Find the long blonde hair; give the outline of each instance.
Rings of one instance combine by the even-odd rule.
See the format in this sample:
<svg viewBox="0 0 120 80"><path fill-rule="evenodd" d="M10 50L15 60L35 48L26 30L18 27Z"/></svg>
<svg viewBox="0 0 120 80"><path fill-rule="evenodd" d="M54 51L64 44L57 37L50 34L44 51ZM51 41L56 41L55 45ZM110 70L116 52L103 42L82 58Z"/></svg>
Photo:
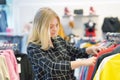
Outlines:
<svg viewBox="0 0 120 80"><path fill-rule="evenodd" d="M46 8L40 8L36 14L34 18L33 25L32 33L31 34L28 39L28 43L32 42L33 43L39 45L41 45L41 48L45 50L48 50L49 49L49 45L50 35L49 36L50 32L50 24L53 19L53 18L57 18L58 20L59 26L60 24L60 20L58 16L54 11L49 8L45 7Z"/></svg>

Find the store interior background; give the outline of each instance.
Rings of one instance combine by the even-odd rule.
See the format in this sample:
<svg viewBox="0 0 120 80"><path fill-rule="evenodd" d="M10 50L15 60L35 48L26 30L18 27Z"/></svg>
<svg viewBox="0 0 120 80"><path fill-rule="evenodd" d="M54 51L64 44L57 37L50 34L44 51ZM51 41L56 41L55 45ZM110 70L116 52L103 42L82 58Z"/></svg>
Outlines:
<svg viewBox="0 0 120 80"><path fill-rule="evenodd" d="M13 19L12 26L14 29L16 33L20 33L22 28L23 28L24 24L32 20L33 20L33 18L37 10L42 7L46 7L46 6L51 8L56 11L56 12L59 16L61 18L61 22L62 22L62 18L64 15L64 8L67 6L70 10L72 14L73 12L73 10L76 9L82 9L84 10L84 14L82 15L89 15L89 10L90 6L93 6L96 12L96 15L98 15L98 22L97 31L97 35L100 36L102 35L101 31L101 27L104 19L104 17L116 17L120 18L120 1L118 0L51 0L53 1L45 0L13 0L13 4L11 5L12 9L12 17ZM63 24L64 25L65 21Z"/></svg>
<svg viewBox="0 0 120 80"><path fill-rule="evenodd" d="M9 28L13 29L13 33L17 35L21 35L25 24L33 20L35 14L39 8L44 7L49 7L53 9L59 16L63 25L64 28L67 23L68 25L68 21L67 20L63 20L64 18L63 19L64 13L64 8L67 7L68 7L72 14L73 14L74 9L83 9L84 13L83 12L83 16L85 16L89 15L89 10L90 6L94 6L93 7L96 12L96 15L98 15L97 22L96 32L97 36L95 37L101 38L102 36L102 32L101 27L103 23L104 18L107 17L118 17L120 20L120 1L118 0L7 0L6 8L7 12L8 28ZM78 29L76 27L77 32L79 33ZM75 30L74 32L76 32Z"/></svg>
<svg viewBox="0 0 120 80"><path fill-rule="evenodd" d="M82 48L90 47L91 46L96 45L96 43L101 46L107 47L109 48L99 52L98 51L98 55L96 55L98 63L94 65L96 65L100 64L100 68L98 72L97 77L101 79L105 77L106 79L103 80L115 80L117 79L120 80L120 69L115 69L118 67L120 68L120 67L117 62L119 62L120 58L114 54L120 53L120 24L115 28L113 29L117 29L118 34L114 33L111 38L111 35L109 36L110 40L108 39L104 40L106 36L102 31L102 26L105 18L108 17L114 17L119 19L118 23L120 23L120 0L5 0L7 4L0 4L0 53L0 66L6 65L2 68L3 67L0 67L0 80L3 80L2 77L8 77L7 70L6 64L5 62L6 60L8 64L9 63L8 69L10 69L10 75L14 75L10 77L12 77L17 80L17 73L19 71L21 79L22 80L31 80L33 76L32 77L33 73L30 67L31 63L28 57L27 52L27 43L28 37L31 31L32 30L28 30L28 26L32 28L32 24L29 23L32 22L35 15L39 8L45 7L49 7L55 11L58 15L60 17L61 23L64 29L65 33L69 34L70 28L70 24L69 24L71 17L69 16L65 16L64 13L64 8L67 7L72 15L73 21L75 24L74 28L72 28L72 33L79 36L76 37L78 38L73 38L73 35L72 38L74 39L69 40L75 47ZM80 79L85 78L86 80L90 80L90 78L93 74L92 68L93 69L97 70L97 68L93 66L82 66L79 68L75 69L74 75L76 78L76 80L82 80ZM86 37L88 38L87 40L85 35L84 37L85 31L85 27L84 23L88 22L90 18L91 19L96 23L95 30L96 28L96 33L95 40L92 40L93 37ZM75 15L74 12L75 9L83 9L83 15ZM91 5L94 9L96 15L89 15ZM6 14L7 20L4 19L5 15L2 14L5 10ZM108 58L107 56L103 58L104 54L108 54ZM3 61L3 55L7 57ZM102 59L103 59L105 63L103 64L101 63ZM111 79L107 79L106 75L112 75L107 77L110 78ZM2 24L2 23L6 24L6 20L8 25L8 26ZM17 70L17 65L12 65L14 64L18 64L18 71ZM110 29L108 25L106 30ZM115 55L116 58L112 59ZM1 30L4 27L4 31ZM77 43L74 43L76 39ZM102 73L102 76L98 75ZM14 57L13 53L14 54L16 55ZM107 66L106 64L110 64ZM104 70L106 71L108 72L104 72ZM112 29L114 26L113 24ZM0 0L1 3L2 0ZM79 60L77 57L76 60L78 59ZM118 47L117 49L115 48ZM100 56L103 55L102 57ZM58 58L60 57L55 57ZM14 60L16 59L17 61ZM113 62L108 62L111 61ZM14 63L17 62L19 63ZM108 63L113 63L111 64ZM12 69L12 74L11 72ZM7 74L7 75L3 75L6 74Z"/></svg>

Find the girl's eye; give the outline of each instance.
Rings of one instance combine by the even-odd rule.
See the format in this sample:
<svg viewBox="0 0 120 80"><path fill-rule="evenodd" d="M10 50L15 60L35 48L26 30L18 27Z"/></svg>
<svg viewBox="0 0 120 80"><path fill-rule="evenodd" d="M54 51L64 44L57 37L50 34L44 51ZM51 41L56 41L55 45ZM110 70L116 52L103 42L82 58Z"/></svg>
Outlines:
<svg viewBox="0 0 120 80"><path fill-rule="evenodd" d="M55 25L58 26L58 24Z"/></svg>
<svg viewBox="0 0 120 80"><path fill-rule="evenodd" d="M53 28L53 26L50 26L50 28Z"/></svg>
<svg viewBox="0 0 120 80"><path fill-rule="evenodd" d="M51 24L50 27L51 28L53 28L55 26Z"/></svg>
<svg viewBox="0 0 120 80"><path fill-rule="evenodd" d="M58 27L58 24L54 25L51 24L50 27L51 29L55 27Z"/></svg>

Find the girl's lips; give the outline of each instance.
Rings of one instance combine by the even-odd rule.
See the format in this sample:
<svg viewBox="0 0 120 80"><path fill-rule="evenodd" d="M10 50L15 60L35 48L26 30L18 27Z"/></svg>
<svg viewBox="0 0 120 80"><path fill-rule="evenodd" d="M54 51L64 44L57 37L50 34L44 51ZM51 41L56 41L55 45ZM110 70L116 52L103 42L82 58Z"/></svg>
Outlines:
<svg viewBox="0 0 120 80"><path fill-rule="evenodd" d="M51 34L55 34L57 33L53 33Z"/></svg>

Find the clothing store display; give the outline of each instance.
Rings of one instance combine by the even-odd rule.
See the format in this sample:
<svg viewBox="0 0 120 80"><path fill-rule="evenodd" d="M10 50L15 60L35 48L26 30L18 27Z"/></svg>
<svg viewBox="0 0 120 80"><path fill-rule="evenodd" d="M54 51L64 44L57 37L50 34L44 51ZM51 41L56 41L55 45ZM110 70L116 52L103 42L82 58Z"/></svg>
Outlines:
<svg viewBox="0 0 120 80"><path fill-rule="evenodd" d="M85 36L90 37L95 37L96 35L95 29L96 23L90 20L88 22L84 24L85 26Z"/></svg>
<svg viewBox="0 0 120 80"><path fill-rule="evenodd" d="M5 57L8 69L8 72L10 76L10 80L20 80L19 74L18 71L18 65L14 54L13 50L1 50L2 53L0 53L2 55Z"/></svg>
<svg viewBox="0 0 120 80"><path fill-rule="evenodd" d="M75 1L71 0L64 0L60 1L54 0L51 1L47 0L7 0L0 0L0 80L120 80L120 16L119 5L120 1L118 0L115 1L113 0L108 1L104 0L103 3L99 1L95 0L96 1L84 0L83 1L79 0ZM39 12L44 14L38 14L34 15L39 6L40 7ZM48 8L47 7L44 8L45 4ZM53 10L49 9L49 8L53 8ZM50 10L51 12L46 12ZM55 10L54 14L52 12ZM94 51L94 49L97 50L98 51ZM90 47L90 49L86 49Z"/></svg>
<svg viewBox="0 0 120 80"><path fill-rule="evenodd" d="M16 34L9 35L6 33L4 34L0 33L0 39L2 42L3 43L10 43L8 44L12 43L17 44L17 49L22 52L22 47L25 45L22 45L22 41L23 37L22 35L14 35Z"/></svg>
<svg viewBox="0 0 120 80"><path fill-rule="evenodd" d="M118 45L118 47L117 45L115 49L114 47L114 50L106 54L100 56L97 60L95 65L94 70L91 77L91 80L93 80L93 79L98 68L102 60L106 57L120 52L120 45Z"/></svg>
<svg viewBox="0 0 120 80"><path fill-rule="evenodd" d="M108 49L103 50L99 52L98 53L96 56L98 59L101 55L108 54L110 52L111 52L116 49L116 48L120 45L115 42L116 41L114 37L114 39L115 41L112 40L111 42L111 40L109 41L106 40L98 43L97 45L96 43L97 46L103 46L107 48ZM89 79L94 80L90 78L92 77L92 75L94 72L95 65L94 67L93 65L88 67L84 66L80 67L81 68L76 70L81 70L76 72L80 74L79 75L75 75L78 80L91 80ZM79 42L80 40L79 44L81 44L79 46L77 45L75 46L79 47L81 46L86 47L88 46L88 48L90 44L89 41L88 42L84 40L80 39ZM94 64L98 64L98 62L97 62ZM85 43L89 43L89 44L85 44ZM81 69L82 67L82 71ZM84 44L84 45L83 46L83 44ZM96 45L94 44L93 44L94 45ZM92 45L92 44L91 44L91 45Z"/></svg>
<svg viewBox="0 0 120 80"><path fill-rule="evenodd" d="M0 48L0 58L4 57L5 61L2 61L4 60L0 59L1 60L0 65L0 80L34 80L34 74L32 68L32 66L27 54L23 53L21 53L18 49L14 48L16 47L14 43L1 43ZM4 62L4 64L2 63ZM6 79L3 79L4 78Z"/></svg>
<svg viewBox="0 0 120 80"><path fill-rule="evenodd" d="M77 80L86 80L88 71L88 66L81 66L81 67L77 69L76 68L74 72L76 73L74 74ZM79 39L75 45L75 47L81 48L85 48L90 47L97 44L96 43L95 41L91 41L90 39L80 39L80 41Z"/></svg>
<svg viewBox="0 0 120 80"><path fill-rule="evenodd" d="M107 48L107 49L102 51L98 53L96 57L99 58L101 55L106 54L114 50L116 46L117 45L113 45ZM87 80L91 79L92 74L94 70L95 66L89 66L87 77ZM96 64L97 64L97 63L96 62Z"/></svg>
<svg viewBox="0 0 120 80"><path fill-rule="evenodd" d="M98 68L98 71L97 71L93 80L98 80L99 78L100 80L113 80L114 78L115 80L119 80L120 79L120 75L119 74L120 74L120 69L119 68L120 66L119 63L120 63L120 53L116 53L116 54L114 54L115 56L112 55L113 57L111 58L108 61L106 61L106 63L104 65L102 65L104 67ZM105 60L103 59L102 63ZM105 59L109 57L106 57ZM101 65L101 64L100 64ZM99 70L100 69L100 70ZM99 71L99 72L98 72Z"/></svg>

